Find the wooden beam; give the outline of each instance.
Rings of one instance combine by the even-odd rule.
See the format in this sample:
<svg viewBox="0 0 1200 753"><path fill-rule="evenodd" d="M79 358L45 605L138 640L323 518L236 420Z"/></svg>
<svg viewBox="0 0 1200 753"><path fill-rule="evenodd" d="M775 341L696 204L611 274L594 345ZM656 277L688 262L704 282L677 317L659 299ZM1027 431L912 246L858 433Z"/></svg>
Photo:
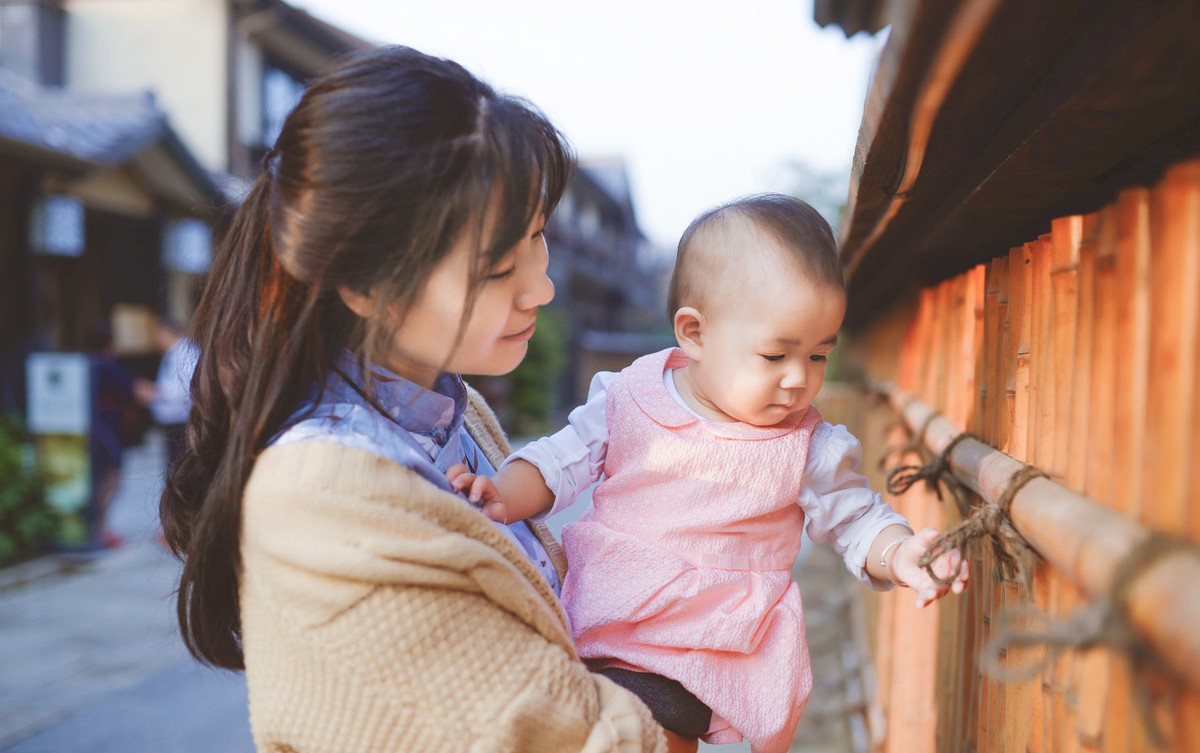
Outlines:
<svg viewBox="0 0 1200 753"><path fill-rule="evenodd" d="M1033 548L1051 565L1094 599L1105 599L1112 593L1114 577L1121 562L1153 532L1138 522L1071 491L1044 477L1029 482L1014 496L1010 510L1012 523ZM1128 599L1128 619L1162 662L1193 686L1200 689L1200 556L1195 552L1180 551L1162 556L1137 575ZM948 460L953 474L989 504L996 501L1023 464L975 439L966 439L956 444ZM871 390L884 394L914 432L925 425L925 443L931 452L939 455L962 430L925 403L889 385L872 385Z"/></svg>

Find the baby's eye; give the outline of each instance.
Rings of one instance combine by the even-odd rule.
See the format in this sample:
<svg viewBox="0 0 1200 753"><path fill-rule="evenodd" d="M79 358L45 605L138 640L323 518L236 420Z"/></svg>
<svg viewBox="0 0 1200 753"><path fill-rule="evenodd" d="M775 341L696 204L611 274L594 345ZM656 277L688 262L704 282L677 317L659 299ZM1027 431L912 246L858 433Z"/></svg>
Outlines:
<svg viewBox="0 0 1200 753"><path fill-rule="evenodd" d="M784 358L784 354L761 354L764 359L770 362L775 362L780 361Z"/></svg>
<svg viewBox="0 0 1200 753"><path fill-rule="evenodd" d="M821 354L814 354L810 356L810 360L814 362L826 362L828 356Z"/></svg>

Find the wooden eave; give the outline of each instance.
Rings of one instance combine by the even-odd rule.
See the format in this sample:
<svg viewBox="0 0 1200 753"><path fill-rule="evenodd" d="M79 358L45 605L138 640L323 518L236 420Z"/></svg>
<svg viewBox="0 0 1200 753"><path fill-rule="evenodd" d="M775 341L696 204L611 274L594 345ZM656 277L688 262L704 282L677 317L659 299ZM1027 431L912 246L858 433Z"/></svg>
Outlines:
<svg viewBox="0 0 1200 753"><path fill-rule="evenodd" d="M896 14L869 93L852 171L850 196L842 229L841 253L850 293L847 327L867 324L906 291L935 283L1048 231L1051 218L1097 209L1123 187L1151 182L1167 164L1200 154L1200 14L1194 1L1055 0L915 0L904 13Z"/></svg>
<svg viewBox="0 0 1200 753"><path fill-rule="evenodd" d="M318 75L328 70L340 59L348 54L370 50L378 45L348 33L280 0L258 0L244 4L242 13L237 22L241 32L307 77Z"/></svg>

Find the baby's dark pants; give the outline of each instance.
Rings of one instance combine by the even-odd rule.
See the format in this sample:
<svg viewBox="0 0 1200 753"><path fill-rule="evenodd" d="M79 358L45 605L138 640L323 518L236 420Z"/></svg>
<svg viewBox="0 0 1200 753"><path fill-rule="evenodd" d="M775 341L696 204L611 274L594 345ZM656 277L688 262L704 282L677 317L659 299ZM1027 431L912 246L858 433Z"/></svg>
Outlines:
<svg viewBox="0 0 1200 753"><path fill-rule="evenodd" d="M684 737L698 737L709 730L712 711L678 682L659 675L613 667L607 667L596 671L637 695L651 711L656 721L665 728Z"/></svg>

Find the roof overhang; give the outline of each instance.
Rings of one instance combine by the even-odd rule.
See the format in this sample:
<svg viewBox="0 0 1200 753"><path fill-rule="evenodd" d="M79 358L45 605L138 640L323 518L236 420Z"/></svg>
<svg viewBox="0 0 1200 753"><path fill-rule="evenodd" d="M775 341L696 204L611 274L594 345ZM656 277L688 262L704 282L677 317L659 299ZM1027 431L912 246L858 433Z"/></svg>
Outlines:
<svg viewBox="0 0 1200 753"><path fill-rule="evenodd" d="M270 53L292 67L309 75L317 75L329 69L341 58L351 53L374 49L377 45L341 30L279 0L258 0L243 5L243 13L237 21L239 30Z"/></svg>
<svg viewBox="0 0 1200 753"><path fill-rule="evenodd" d="M850 195L842 229L841 253L850 292L847 326L854 327L875 318L904 291L938 282L1048 231L1052 218L1095 210L1126 186L1150 183L1170 163L1200 154L1200 21L1194 0L1135 3L1113 0L1048 4L1040 0L916 0L889 3L891 30L869 92L852 170Z"/></svg>
<svg viewBox="0 0 1200 753"><path fill-rule="evenodd" d="M0 159L34 172L53 172L69 179L86 178L114 168L126 168L154 200L162 201L186 213L209 216L226 200L219 188L179 138L150 96L110 97L77 94L68 90L44 88L9 74L0 77Z"/></svg>

